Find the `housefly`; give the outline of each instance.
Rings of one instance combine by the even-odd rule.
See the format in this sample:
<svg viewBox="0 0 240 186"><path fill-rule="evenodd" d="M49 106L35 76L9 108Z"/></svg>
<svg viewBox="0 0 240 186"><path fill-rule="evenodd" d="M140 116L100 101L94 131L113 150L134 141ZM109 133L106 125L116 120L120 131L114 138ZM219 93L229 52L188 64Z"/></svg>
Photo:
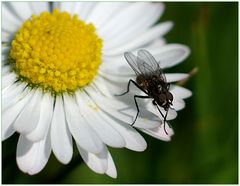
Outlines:
<svg viewBox="0 0 240 186"><path fill-rule="evenodd" d="M120 95L123 95L129 92L130 83L134 84L137 87L147 95L147 96L138 95L134 95L134 99L137 109L137 113L132 125L135 123L137 118L139 114L139 109L137 101L137 98L146 99L152 99L153 106L156 106L159 112L164 119L164 130L166 134L168 134L165 127L168 111L171 105L173 100L173 96L169 90L170 84L166 82L166 78L159 64L156 60L147 50L142 49L138 51L137 56L136 56L130 52L125 52L124 55L126 60L137 76L135 81L131 79L128 81L127 91ZM162 112L159 107L162 107L166 111L165 116Z"/></svg>

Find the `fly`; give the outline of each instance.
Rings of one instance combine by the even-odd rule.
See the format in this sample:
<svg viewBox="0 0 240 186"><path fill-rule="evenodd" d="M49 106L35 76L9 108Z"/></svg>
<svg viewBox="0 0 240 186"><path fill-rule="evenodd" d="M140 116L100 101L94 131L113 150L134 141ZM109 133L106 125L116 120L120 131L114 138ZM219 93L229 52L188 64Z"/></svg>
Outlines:
<svg viewBox="0 0 240 186"><path fill-rule="evenodd" d="M129 92L130 83L134 84L137 87L147 95L147 96L138 95L134 95L134 100L136 105L137 111L136 117L131 125L134 125L139 114L139 109L137 101L137 98L144 99L152 99L153 106L156 106L159 112L164 119L164 130L166 134L168 134L165 127L167 115L173 100L173 96L169 90L170 84L166 82L166 78L159 64L156 60L147 50L142 49L138 51L137 56L136 56L130 52L125 52L124 55L126 60L137 76L135 81L131 79L128 81L127 91L120 95L123 95ZM166 111L165 115L162 113L159 107L162 107Z"/></svg>

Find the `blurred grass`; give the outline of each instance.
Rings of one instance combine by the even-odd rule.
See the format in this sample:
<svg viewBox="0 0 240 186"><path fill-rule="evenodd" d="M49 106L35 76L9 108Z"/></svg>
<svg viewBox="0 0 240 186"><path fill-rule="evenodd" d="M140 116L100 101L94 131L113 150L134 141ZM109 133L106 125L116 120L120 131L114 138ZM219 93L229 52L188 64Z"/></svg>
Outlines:
<svg viewBox="0 0 240 186"><path fill-rule="evenodd" d="M118 171L118 179L112 179L104 175L99 175L92 172L81 160L80 155L76 153L73 161L68 165L62 165L57 161L53 155L44 170L36 176L29 176L20 172L16 166L15 157L15 151L17 140L17 135L3 142L2 151L2 182L5 183L216 183L238 183L238 83L238 2L226 3L209 3L205 2L183 3L173 3L169 2L164 5L166 5L166 10L161 20L172 20L175 26L172 30L166 37L169 43L181 43L189 46L192 52L190 57L182 64L169 70L172 72L187 72L195 67L199 67L199 73L189 80L185 86L193 91L193 96L186 101L186 108L180 112L176 120L171 123L175 131L175 135L171 142L163 142L144 135L148 143L148 149L142 153L133 152L126 149L110 149Z"/></svg>

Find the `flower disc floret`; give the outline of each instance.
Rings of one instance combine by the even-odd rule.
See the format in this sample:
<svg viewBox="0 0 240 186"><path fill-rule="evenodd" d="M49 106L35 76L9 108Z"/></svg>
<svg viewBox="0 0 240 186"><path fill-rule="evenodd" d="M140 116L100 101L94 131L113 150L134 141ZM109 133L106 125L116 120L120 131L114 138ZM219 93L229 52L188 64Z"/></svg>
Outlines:
<svg viewBox="0 0 240 186"><path fill-rule="evenodd" d="M10 57L13 62L14 68L20 78L26 81L30 84L42 87L45 90L50 90L56 93L65 92L65 91L72 92L90 83L96 74L101 61L101 56L102 40L96 35L94 26L91 24L86 24L82 21L78 19L76 15L72 16L65 12L60 12L55 9L52 13L44 12L39 15L41 16L32 15L31 19L27 20L16 34L14 39L11 44Z"/></svg>

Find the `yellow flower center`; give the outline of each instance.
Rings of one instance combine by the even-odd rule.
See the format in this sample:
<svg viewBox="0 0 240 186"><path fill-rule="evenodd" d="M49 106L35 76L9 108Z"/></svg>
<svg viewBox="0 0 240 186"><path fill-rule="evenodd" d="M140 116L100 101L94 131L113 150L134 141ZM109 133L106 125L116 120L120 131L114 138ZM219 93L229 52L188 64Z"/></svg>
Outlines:
<svg viewBox="0 0 240 186"><path fill-rule="evenodd" d="M31 19L24 22L24 24L16 34L14 39L11 44L10 58L13 62L15 71L17 72L20 78L26 80L29 84L39 86L46 90L50 90L56 93L66 92L64 91L72 92L90 83L96 74L101 61L101 56L102 40L96 35L94 26L91 24L86 24L77 18L77 14L72 17L66 12L62 13L55 9L53 13L43 12L40 16L32 15Z"/></svg>

